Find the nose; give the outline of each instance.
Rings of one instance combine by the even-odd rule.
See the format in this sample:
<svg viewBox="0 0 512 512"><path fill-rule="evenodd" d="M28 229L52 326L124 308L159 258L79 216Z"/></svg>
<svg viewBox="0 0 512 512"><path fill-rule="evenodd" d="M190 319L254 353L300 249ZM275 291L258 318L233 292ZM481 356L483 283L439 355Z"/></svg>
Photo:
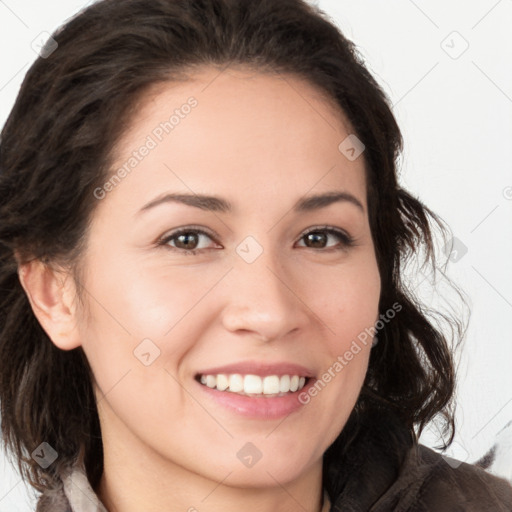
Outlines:
<svg viewBox="0 0 512 512"><path fill-rule="evenodd" d="M307 306L302 295L299 283L299 276L294 276L291 268L286 269L275 254L265 249L255 262L249 263L242 258L236 258L234 269L230 272L226 286L225 306L222 312L222 321L224 326L228 331L249 336L267 342L283 338L295 331L300 331L308 321L311 311Z"/></svg>

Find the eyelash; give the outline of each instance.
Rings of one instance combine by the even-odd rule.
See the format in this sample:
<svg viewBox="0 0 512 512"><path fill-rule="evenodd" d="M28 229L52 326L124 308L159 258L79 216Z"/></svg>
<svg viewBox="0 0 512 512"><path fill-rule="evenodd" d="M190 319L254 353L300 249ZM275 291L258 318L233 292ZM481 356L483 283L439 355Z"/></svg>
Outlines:
<svg viewBox="0 0 512 512"><path fill-rule="evenodd" d="M351 236L344 232L338 229L327 226L322 227L317 227L309 230L302 235L299 240L301 240L308 235L312 233L324 233L335 236L341 241L341 245L337 247L329 247L325 249L317 249L323 251L338 251L345 250L351 247L355 246L355 240Z"/></svg>
<svg viewBox="0 0 512 512"><path fill-rule="evenodd" d="M178 237L183 234L202 234L207 236L211 239L215 241L211 234L201 229L192 227L183 228L161 238L158 242L158 246L163 246L168 249L174 252L181 252L187 255L194 255L205 249L197 249L189 250L173 247L167 244L172 240Z"/></svg>
<svg viewBox="0 0 512 512"><path fill-rule="evenodd" d="M318 251L326 252L337 251L343 251L356 245L354 240L351 236L340 230L327 226L320 227L316 227L304 233L299 240L300 240L313 233L324 233L333 235L341 241L341 245L338 247L331 247L315 249L316 248L309 248ZM165 247L173 251L180 252L186 255L195 255L199 252L204 251L209 249L194 249L190 250L174 247L168 245L170 241L175 239L184 234L188 234L205 235L216 242L211 234L202 229L191 226L192 227L183 228L167 235L158 240L157 245Z"/></svg>

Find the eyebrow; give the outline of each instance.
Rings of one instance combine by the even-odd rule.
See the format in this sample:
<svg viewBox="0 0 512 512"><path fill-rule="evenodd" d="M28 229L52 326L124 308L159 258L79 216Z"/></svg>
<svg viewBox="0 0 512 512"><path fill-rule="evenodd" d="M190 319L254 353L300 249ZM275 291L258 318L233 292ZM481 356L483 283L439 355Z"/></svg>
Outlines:
<svg viewBox="0 0 512 512"><path fill-rule="evenodd" d="M295 204L293 210L300 213L303 212L307 212L323 208L338 202L347 202L356 206L364 213L365 210L361 202L353 195L347 192L340 192L334 191L302 198Z"/></svg>
<svg viewBox="0 0 512 512"><path fill-rule="evenodd" d="M207 211L223 213L229 213L233 211L233 207L231 203L225 199L219 197L200 194L168 193L156 198L145 205L139 210L138 214L142 213L159 205L167 203L176 203L183 204ZM332 191L327 193L319 194L301 198L296 202L293 208L293 212L302 213L324 208L332 204L340 202L345 202L355 205L364 213L364 208L361 202L354 196L347 192Z"/></svg>
<svg viewBox="0 0 512 512"><path fill-rule="evenodd" d="M168 193L156 198L142 207L139 213L141 213L164 203L179 203L198 208L203 210L215 212L222 212L226 213L232 211L232 205L226 200L218 197L199 194Z"/></svg>

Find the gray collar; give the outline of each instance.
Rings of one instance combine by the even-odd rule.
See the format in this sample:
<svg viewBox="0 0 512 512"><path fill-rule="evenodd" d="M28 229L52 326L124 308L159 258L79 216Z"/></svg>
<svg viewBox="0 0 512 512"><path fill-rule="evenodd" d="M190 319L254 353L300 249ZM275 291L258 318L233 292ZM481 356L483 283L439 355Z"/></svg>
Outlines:
<svg viewBox="0 0 512 512"><path fill-rule="evenodd" d="M63 489L66 497L73 512L108 512L101 502L89 483L83 463L78 463L71 468L68 472L64 474L62 478L63 484Z"/></svg>

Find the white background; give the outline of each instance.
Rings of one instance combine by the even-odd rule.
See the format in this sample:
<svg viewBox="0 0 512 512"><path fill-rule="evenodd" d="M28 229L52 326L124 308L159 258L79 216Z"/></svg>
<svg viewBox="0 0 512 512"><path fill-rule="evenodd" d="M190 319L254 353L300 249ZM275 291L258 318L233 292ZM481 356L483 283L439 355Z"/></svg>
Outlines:
<svg viewBox="0 0 512 512"><path fill-rule="evenodd" d="M512 350L510 321L512 317L512 54L512 0L453 1L399 0L321 0L316 2L357 45L369 68L390 97L405 140L405 149L401 165L401 183L443 218L450 226L454 235L467 249L467 253L448 267L449 274L465 291L469 297L472 315L459 369L460 388L458 394L457 434L453 454L464 460L475 461L490 447L497 432L512 419ZM50 32L87 3L76 0L56 0L48 1L0 0L0 126L5 122L24 75L36 56L31 45L41 32ZM34 509L34 498L2 454L0 458L0 512L30 511ZM431 431L421 439L429 446L436 442Z"/></svg>

